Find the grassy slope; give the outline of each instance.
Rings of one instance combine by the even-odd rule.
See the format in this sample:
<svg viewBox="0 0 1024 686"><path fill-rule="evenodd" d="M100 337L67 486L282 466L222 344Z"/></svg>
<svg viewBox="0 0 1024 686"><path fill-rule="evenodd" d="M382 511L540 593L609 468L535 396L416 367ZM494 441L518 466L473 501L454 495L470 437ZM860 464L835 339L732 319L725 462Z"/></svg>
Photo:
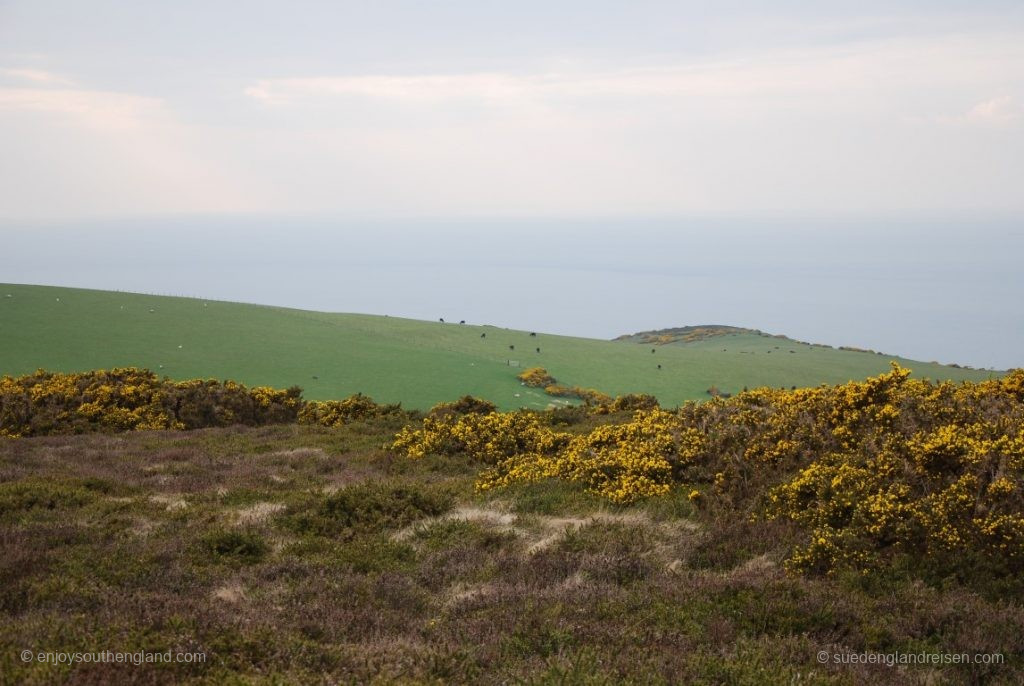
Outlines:
<svg viewBox="0 0 1024 686"><path fill-rule="evenodd" d="M630 392L653 393L666 405L707 397L704 391L713 384L725 391L736 391L745 386L805 386L859 379L886 370L891 357L807 346L751 334L735 334L682 345L652 346L523 332L493 327L435 323L368 315L336 314L214 301L51 287L0 284L0 374L24 374L39 368L68 371L127 366L147 367L176 379L214 377L279 387L301 385L309 399L328 399L363 392L382 402L402 402L405 407L421 408L468 393L491 399L504 409L547 406L550 399L538 390L521 387L507 361L546 367L561 383L594 388L614 395ZM989 373L894 358L923 377L958 380L987 378Z"/></svg>

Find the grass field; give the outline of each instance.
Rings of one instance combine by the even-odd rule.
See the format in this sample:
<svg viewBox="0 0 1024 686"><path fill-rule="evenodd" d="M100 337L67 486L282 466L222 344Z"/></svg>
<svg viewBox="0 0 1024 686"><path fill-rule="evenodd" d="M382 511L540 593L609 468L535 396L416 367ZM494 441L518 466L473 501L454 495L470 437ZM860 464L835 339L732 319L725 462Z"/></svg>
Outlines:
<svg viewBox="0 0 1024 686"><path fill-rule="evenodd" d="M401 402L404 407L421 409L468 394L490 399L503 409L547 407L553 400L540 390L522 387L514 376L526 366L543 366L564 385L593 388L612 395L634 392L653 393L665 406L708 397L705 390L714 385L726 393L748 386L806 386L860 379L885 371L893 358L920 377L951 380L984 379L992 373L865 353L818 347L751 333L730 334L690 343L659 346L525 332L484 325L428 322L381 316L325 313L219 301L28 285L0 285L0 374L21 375L41 368L57 371L77 371L118 366L146 367L175 379L228 378L252 385L301 386L308 399L331 399L361 392L383 402Z"/></svg>

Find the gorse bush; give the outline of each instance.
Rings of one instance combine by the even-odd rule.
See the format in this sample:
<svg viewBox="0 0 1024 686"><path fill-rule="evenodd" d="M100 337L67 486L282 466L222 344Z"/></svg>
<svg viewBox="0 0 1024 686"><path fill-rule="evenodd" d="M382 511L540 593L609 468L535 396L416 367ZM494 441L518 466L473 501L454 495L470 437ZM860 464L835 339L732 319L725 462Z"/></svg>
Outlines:
<svg viewBox="0 0 1024 686"><path fill-rule="evenodd" d="M518 375L517 378L526 385L532 387L543 388L555 384L556 379L547 372L544 368L538 367L533 367L527 369Z"/></svg>
<svg viewBox="0 0 1024 686"><path fill-rule="evenodd" d="M448 421L425 420L420 428L407 427L396 438L392 448L411 457L463 453L487 465L476 485L483 490L555 478L575 482L615 503L624 504L681 489L710 516L740 512L755 518L789 520L807 532L787 563L791 570L826 573L842 568L870 569L891 558L925 559L943 571L983 567L1001 575L1024 572L1024 370L1015 370L1002 379L958 385L911 380L908 371L895 366L891 372L858 383L790 391L762 388L700 404L690 402L672 413L653 407L638 410L629 421L598 426L583 434L563 433L526 412L467 416ZM624 408L640 402L631 398L620 403Z"/></svg>
<svg viewBox="0 0 1024 686"><path fill-rule="evenodd" d="M583 400L586 405L594 407L607 407L613 403L613 398L606 394L596 390L577 386L566 386L558 384L553 384L545 387L544 390L549 395L557 397L569 397Z"/></svg>
<svg viewBox="0 0 1024 686"><path fill-rule="evenodd" d="M176 382L160 378L150 371L131 368L63 374L41 371L17 378L7 376L0 378L0 436L12 437L108 431L187 429L237 424L260 425L295 421L302 403L299 387L282 390L265 387L248 388L233 381L200 380Z"/></svg>
<svg viewBox="0 0 1024 686"><path fill-rule="evenodd" d="M399 405L379 405L370 398L358 394L339 401L306 402L298 386L283 390L266 387L247 387L234 381L196 380L178 382L159 377L150 371L130 367L79 373L53 373L40 370L33 374L15 378L7 376L0 378L0 436L21 437L101 431L112 432L137 430L192 429L240 424L252 426L298 422L331 427L375 417L404 414Z"/></svg>
<svg viewBox="0 0 1024 686"><path fill-rule="evenodd" d="M379 405L370 398L361 394L357 394L340 401L315 401L305 402L302 408L298 413L298 422L302 424L312 424L329 427L338 427L352 422L384 416L403 414L399 404Z"/></svg>
<svg viewBox="0 0 1024 686"><path fill-rule="evenodd" d="M467 395L456 401L447 403L440 403L432 407L428 413L428 416L437 417L448 415L479 414L488 414L497 410L496 405L492 402L471 396Z"/></svg>

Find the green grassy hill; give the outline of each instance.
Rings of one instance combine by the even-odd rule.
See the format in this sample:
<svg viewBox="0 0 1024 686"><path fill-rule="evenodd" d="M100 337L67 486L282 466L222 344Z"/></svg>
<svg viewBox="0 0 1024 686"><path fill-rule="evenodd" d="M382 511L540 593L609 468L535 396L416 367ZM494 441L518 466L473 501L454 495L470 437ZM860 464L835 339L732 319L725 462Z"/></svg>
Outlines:
<svg viewBox="0 0 1024 686"><path fill-rule="evenodd" d="M859 379L885 371L893 358L923 378L960 380L988 378L992 372L956 368L869 353L815 346L744 329L656 346L641 337L606 341L510 330L496 327L420 321L371 315L337 314L207 300L78 289L0 284L0 374L20 375L42 368L58 371L77 371L118 366L146 367L175 379L212 377L274 387L302 386L308 399L331 399L362 392L382 402L400 402L407 408L422 408L469 393L490 399L506 410L522 406L544 408L554 400L538 389L522 387L515 377L524 367L543 366L563 384L593 388L612 395L634 392L654 393L666 406L708 397L705 390L714 385L726 393L748 386L805 386Z"/></svg>

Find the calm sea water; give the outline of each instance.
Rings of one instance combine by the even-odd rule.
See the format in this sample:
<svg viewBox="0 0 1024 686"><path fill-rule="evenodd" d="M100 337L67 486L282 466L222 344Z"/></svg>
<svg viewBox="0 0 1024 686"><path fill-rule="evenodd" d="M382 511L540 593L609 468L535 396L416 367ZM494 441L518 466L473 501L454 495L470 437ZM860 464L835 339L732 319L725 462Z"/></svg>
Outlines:
<svg viewBox="0 0 1024 686"><path fill-rule="evenodd" d="M54 225L0 225L1 281L185 295L331 311L376 313L432 320L441 318L605 339L640 330L692 324L719 323L751 327L810 341L870 348L920 359L1002 368L1024 365L1024 220L1011 218L823 219L708 218L623 220L392 220L183 217Z"/></svg>

